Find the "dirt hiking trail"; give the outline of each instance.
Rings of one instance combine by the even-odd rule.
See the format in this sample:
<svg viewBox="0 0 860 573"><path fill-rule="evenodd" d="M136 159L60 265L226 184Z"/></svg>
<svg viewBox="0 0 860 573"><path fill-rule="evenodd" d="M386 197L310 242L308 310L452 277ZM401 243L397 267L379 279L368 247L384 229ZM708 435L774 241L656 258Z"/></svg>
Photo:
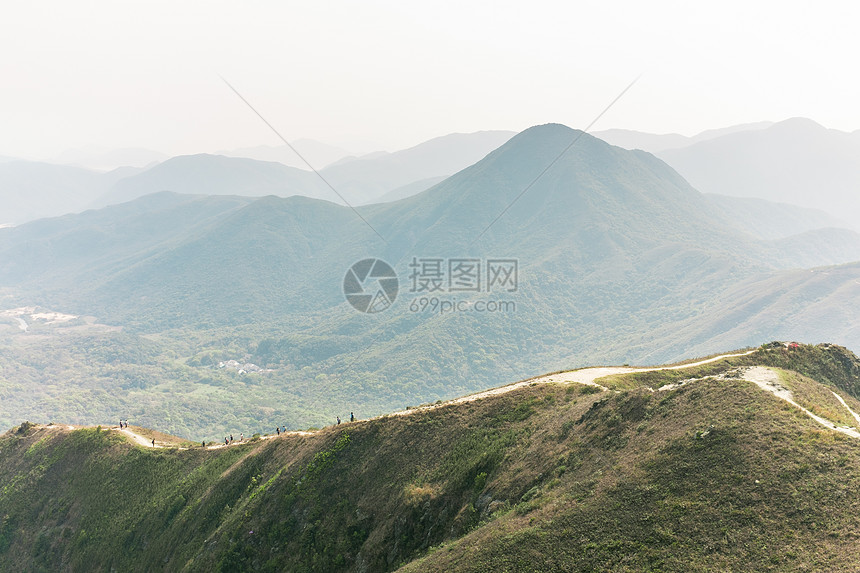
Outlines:
<svg viewBox="0 0 860 573"><path fill-rule="evenodd" d="M728 358L744 356L754 353L755 349L744 352L724 354L694 362L668 366L646 367L592 367L544 375L439 403L394 412L367 419L363 421L379 419L391 416L405 416L453 404L461 404L507 393L528 386L537 384L558 383L568 384L573 383L591 386L605 392L610 390L596 382L599 378L620 374L668 370L679 370L696 367ZM787 402L826 428L860 439L860 431L856 428L841 426L814 414L794 401L792 392L779 383L779 375L772 369L760 366L741 369L741 379L755 384L760 388ZM217 449L287 436L314 436L316 431L289 430L242 440L235 440L228 443L213 442L205 446L205 449ZM127 428L112 427L111 430L119 431L131 438L134 443L143 447L156 448L189 449L183 446L159 444L157 439L154 446L152 439L136 433ZM834 395L858 423L860 429L860 416L847 405L841 396L830 390ZM658 391L670 391L699 379L690 379L658 388ZM345 426L362 421L342 423ZM78 427L68 426L70 430Z"/></svg>

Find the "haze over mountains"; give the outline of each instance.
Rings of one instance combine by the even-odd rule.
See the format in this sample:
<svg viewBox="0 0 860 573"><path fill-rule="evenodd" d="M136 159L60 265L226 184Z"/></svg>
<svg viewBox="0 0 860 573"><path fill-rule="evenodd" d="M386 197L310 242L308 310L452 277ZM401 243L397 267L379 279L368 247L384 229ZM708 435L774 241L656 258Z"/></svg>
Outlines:
<svg viewBox="0 0 860 573"><path fill-rule="evenodd" d="M345 410L379 413L410 404L454 396L546 371L598 363L658 362L784 338L827 332L826 339L858 348L860 336L853 314L842 312L860 273L855 264L814 273L794 269L860 261L860 237L850 230L798 226L804 212L756 202L762 224L732 214L749 210L744 201L724 200L719 208L661 160L643 151L628 151L563 126L550 124L525 130L474 164L421 193L398 201L358 208L366 223L348 208L312 198L152 195L104 209L0 230L0 282L7 307L41 306L124 328L121 334L79 324L64 338L47 325L58 355L72 357L83 348L111 347L109 369L94 373L64 360L47 375L34 366L35 340L9 322L5 358L19 377L3 414L10 420L72 410L82 393L95 397L80 421L125 410L144 423L188 435L208 435L218 427L217 412L239 412L235 430L287 422L294 427L317 423ZM409 292L412 258L465 258L518 260L520 281L516 292ZM341 291L346 268L366 257L380 257L395 266L402 292L391 308L375 316L358 313L345 302ZM415 312L409 306L429 294L471 306L487 300L515 302L515 312ZM270 371L252 380L214 368L218 361L245 360ZM786 315L785 302L791 300L792 315L805 317L801 325ZM122 380L123 393L110 393L111 380ZM61 392L46 381L66 379ZM32 400L32 384L39 384L40 399ZM790 292L781 286L791 272ZM558 156L578 136L576 145ZM104 361L102 350L92 360Z"/></svg>
<svg viewBox="0 0 860 573"><path fill-rule="evenodd" d="M266 145L219 151L215 154L231 157L254 159L261 161L276 162L287 166L305 170L308 168L306 163L289 147L285 145L274 146ZM321 169L339 160L364 154L354 153L340 147L305 138L290 142L297 152L316 169Z"/></svg>
<svg viewBox="0 0 860 573"><path fill-rule="evenodd" d="M0 162L0 224L18 224L41 218L57 216L72 212L80 212L109 189L112 184L139 171L135 168L123 167L107 173L101 173L76 167L18 160Z"/></svg>
<svg viewBox="0 0 860 573"><path fill-rule="evenodd" d="M703 192L744 197L754 197L821 209L848 222L857 230L860 219L860 131L848 133L826 128L808 119L796 118L777 123L764 129L733 133L678 149L661 151L658 155L673 167L695 187Z"/></svg>
<svg viewBox="0 0 860 573"><path fill-rule="evenodd" d="M110 171L122 167L129 167L144 168L165 160L170 157L166 154L148 149L138 148L124 148L112 150L67 150L54 158L51 163L74 166L97 171Z"/></svg>
<svg viewBox="0 0 860 573"><path fill-rule="evenodd" d="M763 122L707 131L690 138L676 134L656 135L620 130L597 132L597 136L625 148L655 152L701 192L726 196L753 198L827 211L831 218L826 225L857 229L858 205L858 135L824 129L809 120L795 119L777 123ZM0 162L0 198L5 206L0 219L1 224L18 224L30 220L98 207L165 190L182 193L289 196L295 194L341 202L336 193L317 177L285 146L263 147L227 151L222 155L202 154L176 157L147 168L125 167L102 174L80 168L14 160ZM295 144L334 188L352 204L399 200L427 189L457 171L472 164L509 139L512 133L499 131L447 135L395 153L378 152L357 157L340 148L303 139ZM144 150L117 151L116 157L140 155ZM824 223L820 216L808 214L816 221L808 225L811 229Z"/></svg>
<svg viewBox="0 0 860 573"><path fill-rule="evenodd" d="M301 195L341 202L340 197L302 162L299 168L271 161L207 154L173 157L144 170L126 167L103 173L80 168L22 161L0 163L0 203L8 206L0 216L0 223L17 224L43 217L54 216L127 201L146 194L164 191L207 194L231 194L257 197L272 194L280 196ZM378 152L361 157L339 157L340 161L324 170L322 162L311 161L325 156L331 158L340 155L333 147L303 141L300 148L310 152L307 158L340 194L353 204L366 203L408 185L410 192L417 192L475 162L510 138L513 132L489 131L470 134L450 134L395 153ZM267 155L257 147L246 153L259 157ZM272 155L280 155L283 149L272 148ZM244 150L229 152L240 156Z"/></svg>
<svg viewBox="0 0 860 573"><path fill-rule="evenodd" d="M707 130L691 137L675 133L665 134L654 134L631 130L619 129L612 129L593 132L593 135L611 144L628 149L641 149L655 154L667 150L686 147L696 143L713 139L733 133L747 131L754 131L770 127L774 122L765 121L753 123L736 125L724 128Z"/></svg>

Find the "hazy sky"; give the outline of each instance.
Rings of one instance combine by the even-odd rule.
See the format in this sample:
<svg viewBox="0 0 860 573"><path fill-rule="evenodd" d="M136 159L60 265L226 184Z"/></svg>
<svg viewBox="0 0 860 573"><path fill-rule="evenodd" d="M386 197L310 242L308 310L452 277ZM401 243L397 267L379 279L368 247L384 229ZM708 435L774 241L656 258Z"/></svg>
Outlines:
<svg viewBox="0 0 860 573"><path fill-rule="evenodd" d="M860 79L858 71L860 7L852 2L543 2L386 2L382 1L334 2L31 1L9 0L0 9L0 154L44 159L70 148L146 147L174 155L280 142L218 78L223 75L288 139L307 137L333 143L397 149L446 133L494 129L520 130L537 123L556 122L583 128L638 74L642 78L593 129L617 127L688 134L738 123L807 116L830 128L852 131L860 128Z"/></svg>

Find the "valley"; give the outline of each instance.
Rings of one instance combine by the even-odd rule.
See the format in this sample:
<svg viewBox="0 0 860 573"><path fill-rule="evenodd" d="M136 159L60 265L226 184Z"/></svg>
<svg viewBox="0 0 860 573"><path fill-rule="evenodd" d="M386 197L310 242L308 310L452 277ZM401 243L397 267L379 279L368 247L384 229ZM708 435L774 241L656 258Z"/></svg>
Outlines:
<svg viewBox="0 0 860 573"><path fill-rule="evenodd" d="M249 197L161 192L100 209L0 230L0 276L5 310L35 307L79 318L62 323L29 320L27 333L13 317L0 333L0 378L3 388L0 423L9 427L24 419L87 424L124 417L191 439L219 440L224 431L258 433L278 425L297 430L323 426L347 410L369 417L476 392L542 372L606 363L656 364L758 344L764 339L836 341L849 347L860 346L856 316L839 311L858 296L860 235L844 229L810 229L785 237L805 212L756 202L752 220L731 215L749 203L723 201L719 209L658 158L640 151L627 151L555 123L520 132L477 163L415 195L396 201L358 207L363 220L346 207L304 197ZM411 313L422 295L409 282L411 260L459 260L465 256L484 261L496 258L517 262L519 287L504 297L509 312ZM401 293L390 309L374 315L359 313L343 300L343 275L350 265L370 255L390 262L398 278ZM517 202L495 222L497 214L576 137L578 143L529 189L529 202ZM438 300L470 309L492 299L491 292L449 292ZM746 232L751 221L767 223L758 234ZM254 368L217 368L231 361Z"/></svg>

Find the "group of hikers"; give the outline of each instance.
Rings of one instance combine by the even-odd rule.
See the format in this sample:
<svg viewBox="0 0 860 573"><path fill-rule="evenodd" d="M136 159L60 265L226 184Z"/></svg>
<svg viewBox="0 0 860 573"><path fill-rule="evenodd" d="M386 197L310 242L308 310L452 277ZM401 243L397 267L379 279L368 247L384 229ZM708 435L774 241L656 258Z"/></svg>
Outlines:
<svg viewBox="0 0 860 573"><path fill-rule="evenodd" d="M287 434L287 430L285 425L280 426L276 426L276 435L279 436L283 433L283 434ZM230 435L224 437L224 445L226 446L230 445L234 443L234 437L231 433ZM349 421L354 423L355 419L354 412L350 412ZM341 425L341 418L337 415L336 420L337 425ZM239 443L244 442L244 434L240 434ZM206 442L202 440L201 446L205 448L206 446Z"/></svg>
<svg viewBox="0 0 860 573"><path fill-rule="evenodd" d="M234 436L232 434L224 437L224 445L227 446L234 443ZM286 434L287 430L285 425L281 426L276 426L276 435L280 436L282 433ZM129 428L128 420L119 420L119 429ZM354 413L350 411L349 421L354 423L355 419ZM336 422L338 426L342 422L340 417L336 415ZM242 433L239 438L239 443L244 442L244 434ZM201 446L205 448L207 444L205 440L201 442ZM152 446L155 447L155 439L152 439Z"/></svg>
<svg viewBox="0 0 860 573"><path fill-rule="evenodd" d="M229 438L227 437L224 438L225 444L226 445L232 444L234 441L234 436L230 433ZM244 433L240 434L240 442L244 441ZM205 448L205 442L204 440L203 445Z"/></svg>

